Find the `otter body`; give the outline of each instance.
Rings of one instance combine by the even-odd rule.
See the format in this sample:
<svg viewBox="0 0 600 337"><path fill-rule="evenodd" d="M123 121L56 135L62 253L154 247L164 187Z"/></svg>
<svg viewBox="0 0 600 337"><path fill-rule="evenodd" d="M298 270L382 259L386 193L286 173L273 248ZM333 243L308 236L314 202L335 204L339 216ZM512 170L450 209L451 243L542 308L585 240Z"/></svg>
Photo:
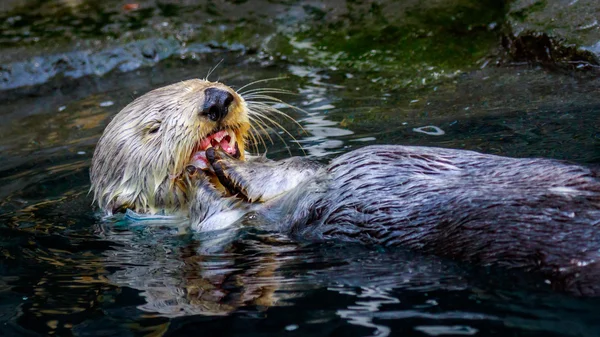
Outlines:
<svg viewBox="0 0 600 337"><path fill-rule="evenodd" d="M541 272L563 288L577 287L577 293L594 294L600 290L599 276L600 246L600 175L598 170L549 159L520 159L503 157L462 150L387 145L364 147L341 156L326 166L318 167L313 163L304 166L297 158L281 162L241 163L218 153L212 163L224 184L251 201L262 201L261 206L249 209L251 217L258 217L269 229L286 233L301 240L322 241L332 240L386 246L399 246L487 266L498 266ZM197 229L203 230L202 216L192 211L192 220ZM268 177L286 178L286 182L266 183ZM192 209L205 204L197 200ZM288 187L276 192L278 186Z"/></svg>
<svg viewBox="0 0 600 337"><path fill-rule="evenodd" d="M247 141L261 136L250 131L264 128L269 112L282 113L258 100L267 97L268 90L252 89L243 94L219 83L196 79L182 82L149 92L125 107L108 125L95 151L90 174L95 200L106 214L129 209L141 213L189 216L193 230L204 231L225 228L237 224L255 224L302 240L319 241L331 240L385 246L399 246L487 266L500 266L541 272L562 288L574 289L583 294L600 293L600 190L599 170L547 159L517 159L482 154L470 151L423 147L391 146L370 146L350 152L335 159L328 165L322 165L300 158L292 158L276 162L261 158L247 159L243 153Z"/></svg>

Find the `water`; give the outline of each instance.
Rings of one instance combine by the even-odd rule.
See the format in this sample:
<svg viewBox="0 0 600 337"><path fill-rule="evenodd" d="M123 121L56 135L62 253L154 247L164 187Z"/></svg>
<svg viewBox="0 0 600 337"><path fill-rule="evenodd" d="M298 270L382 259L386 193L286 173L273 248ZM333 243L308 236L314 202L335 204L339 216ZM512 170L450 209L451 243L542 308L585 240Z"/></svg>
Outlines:
<svg viewBox="0 0 600 337"><path fill-rule="evenodd" d="M264 85L299 93L280 97L304 111L287 110L306 131L282 120L292 136L280 132L283 142L273 134L274 144L267 144L268 156L275 159L302 154L324 162L340 154L370 144L405 144L461 148L517 157L542 156L593 165L600 163L600 111L599 78L582 73L550 71L533 66L487 66L489 59L460 61L467 54L477 59L495 39L488 26L472 22L478 45L458 44L453 47L468 51L449 61L450 67L430 66L454 53L455 48L428 53L424 50L459 33L461 37L471 31L441 19L431 26L433 36L415 56L385 56L393 40L371 54L373 30L351 39L352 50L331 62L339 50L327 52L320 47L342 37L352 26L306 44L310 30L274 35L265 48L253 52L251 44L238 48L229 35L200 51L201 42L189 38L196 51L170 50L172 57L134 66L135 57L125 59L127 67L98 76L94 72L48 77L36 71L2 87L0 94L0 257L0 335L113 336L199 335L382 336L402 335L417 336L600 336L597 314L600 299L578 298L553 291L546 280L527 274L472 266L400 249L294 242L283 236L250 228L231 236L224 233L184 234L174 225L134 226L120 218L103 219L91 203L88 171L95 144L110 118L134 98L154 88L193 77L202 77L223 59L212 77L236 88L258 79L287 77ZM71 20L88 20L84 9L75 16L59 16L67 0L53 13L59 19L41 21L37 8L18 19L35 23L17 25L0 39L3 50L34 44L37 37L47 44L62 38L65 31L79 39L108 34L120 39L122 32L102 15L92 20L92 29L80 29ZM158 17L140 11L137 22L124 14L106 14L131 30L146 25L176 36L196 10L164 5ZM223 22L223 31L249 38L242 23L230 26ZM1 14L8 18L3 27L14 26L15 13ZM301 5L292 5L285 17L296 15ZM168 32L175 23L164 18L179 18L179 26ZM497 20L496 10L482 20ZM282 36L293 42L290 51ZM452 30L435 30L449 24ZM269 8L275 13L280 3Z"/></svg>
<svg viewBox="0 0 600 337"><path fill-rule="evenodd" d="M408 335L591 336L600 331L594 312L600 307L598 299L580 299L553 292L542 278L479 268L397 249L383 250L353 246L296 243L278 235L252 230L237 234L233 242L222 240L230 236L181 234L171 226L131 226L119 219L102 219L90 205L88 171L95 142L112 116L134 97L150 89L197 74L204 74L215 62L210 60L193 64L174 62L155 68L117 74L109 78L84 80L80 85L64 88L42 88L35 100L17 93L8 99L2 114L0 231L2 260L0 279L1 327L6 335L172 335L204 333L211 335L265 335L269 334L367 336ZM307 112L289 111L307 130L307 134L287 124L298 143L283 134L287 146L280 142L269 146L269 157L280 158L301 153L300 143L307 155L323 161L360 146L378 143L417 144L473 149L512 156L545 156L598 164L598 101L593 95L596 80L563 75L530 68L475 72L452 83L412 91L390 93L337 85L336 81L292 67L263 68L258 65L241 65L235 59L226 61L217 72L223 81L235 87L256 79L288 75L276 85L301 93L286 100ZM433 124L445 132L441 135L430 135L413 130ZM490 85L473 89L483 76ZM509 82L518 71L523 82Z"/></svg>

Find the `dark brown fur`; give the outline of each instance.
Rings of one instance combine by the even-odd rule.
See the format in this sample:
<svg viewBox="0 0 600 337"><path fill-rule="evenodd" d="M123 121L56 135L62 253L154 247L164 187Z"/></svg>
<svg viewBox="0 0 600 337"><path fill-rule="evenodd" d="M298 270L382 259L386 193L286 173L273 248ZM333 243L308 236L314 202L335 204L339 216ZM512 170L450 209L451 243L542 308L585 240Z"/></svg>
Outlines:
<svg viewBox="0 0 600 337"><path fill-rule="evenodd" d="M230 179L249 200L265 200L263 205L254 209L274 230L284 232L302 240L321 241L333 240L385 246L399 246L486 266L497 266L541 272L562 288L589 295L600 292L597 269L600 258L600 183L599 170L549 159L519 159L489 155L468 151L437 148L394 146L370 146L346 154L334 160L327 166L317 170L312 166L306 168L296 161L251 163L242 163L223 157L213 163L225 173L220 179ZM280 176L283 169L291 180L295 176L289 172L312 172L312 176L269 200L262 198L257 184L265 184L263 177ZM244 180L245 172L250 170L257 176L255 180Z"/></svg>

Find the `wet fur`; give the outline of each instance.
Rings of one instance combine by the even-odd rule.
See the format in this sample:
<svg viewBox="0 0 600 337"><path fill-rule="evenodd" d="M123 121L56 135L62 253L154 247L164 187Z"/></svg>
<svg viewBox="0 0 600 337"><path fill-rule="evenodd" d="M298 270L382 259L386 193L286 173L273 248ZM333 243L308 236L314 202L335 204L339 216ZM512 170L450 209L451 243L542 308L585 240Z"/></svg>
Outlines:
<svg viewBox="0 0 600 337"><path fill-rule="evenodd" d="M296 159L277 162L268 161L241 163L221 155L213 165L225 172L220 179L230 179L239 193L249 200L261 200L263 204L245 207L252 217L259 217L272 230L286 233L301 240L320 241L333 240L385 246L400 246L487 266L498 266L540 272L550 278L558 288L566 288L581 294L596 295L600 290L597 271L600 257L600 183L598 170L549 159L519 159L488 155L470 151L422 147L394 146L369 146L343 155L324 167L316 168L314 162L307 166ZM256 174L266 177L289 177L288 183L269 184L267 179L250 179ZM203 219L192 211L192 220L195 227L202 230ZM274 186L287 186L275 194Z"/></svg>
<svg viewBox="0 0 600 337"><path fill-rule="evenodd" d="M226 228L237 223L257 225L303 240L318 241L341 241L384 246L399 246L486 266L498 266L541 272L560 288L572 289L581 294L599 294L600 232L600 186L598 170L547 159L518 159L494 156L468 151L420 147L390 146L370 146L343 155L324 166L297 157L275 162L259 157L244 162L213 152L212 167L222 186L200 173L184 170L197 143L214 130L223 127L235 128L241 154L251 128L264 130L267 112L282 113L256 100L264 97L264 92L249 90L245 100L230 88L222 84L203 80L189 80L158 89L140 97L123 109L108 125L96 148L90 173L95 200L107 215L127 207L141 213L160 213L190 216L193 230L204 231ZM227 117L216 124L198 114L204 100L204 90L213 87L229 90L235 98ZM258 125L250 125L249 109L246 103L253 104ZM228 194L216 186L228 189Z"/></svg>
<svg viewBox="0 0 600 337"><path fill-rule="evenodd" d="M236 129L236 135L239 141L240 153L244 152L245 137L250 127L246 103L234 90L220 83L194 79L177 83L154 90L136 99L117 114L109 124L100 139L94 153L90 174L95 201L109 214L125 208L129 208L141 213L159 213L187 215L190 200L194 195L195 182L184 176L183 172L190 159L193 150L200 140L216 128L225 127ZM205 100L204 91L209 88L219 88L231 92L235 99L226 118L218 123L199 115L199 110Z"/></svg>

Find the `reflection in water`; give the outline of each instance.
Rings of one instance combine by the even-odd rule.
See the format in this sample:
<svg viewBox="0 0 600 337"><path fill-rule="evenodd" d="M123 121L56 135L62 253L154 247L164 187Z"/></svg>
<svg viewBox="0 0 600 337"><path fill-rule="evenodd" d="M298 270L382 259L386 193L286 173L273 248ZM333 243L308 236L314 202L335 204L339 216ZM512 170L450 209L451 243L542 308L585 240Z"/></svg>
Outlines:
<svg viewBox="0 0 600 337"><path fill-rule="evenodd" d="M311 136L303 138L301 142L302 146L310 156L317 157L329 156L341 152L344 144L342 140L336 138L350 135L354 132L336 127L339 123L327 120L325 116L315 115L300 120L302 121L306 130L310 132Z"/></svg>
<svg viewBox="0 0 600 337"><path fill-rule="evenodd" d="M446 133L442 129L436 126L431 125L427 125L429 126L425 126L411 129L415 132L423 133L427 135L440 136L444 135Z"/></svg>
<svg viewBox="0 0 600 337"><path fill-rule="evenodd" d="M107 252L105 264L117 270L108 277L113 283L139 290L146 303L137 307L144 311L158 313L166 317L184 316L197 314L208 315L226 315L241 307L248 306L272 307L279 299L274 292L281 279L274 273L282 261L281 256L295 247L290 241L271 236L267 237L257 236L234 241L236 235L233 230L198 235L173 233L174 225L149 228L145 223L132 231L127 226L120 229L104 223L100 230L102 238L122 244L120 249Z"/></svg>
<svg viewBox="0 0 600 337"><path fill-rule="evenodd" d="M290 72L295 75L301 77L306 77L310 79L310 84L298 89L299 92L304 98L301 105L307 115L299 120L303 125L309 134L300 141L302 147L310 156L317 157L322 157L342 152L343 142L338 137L348 136L354 134L350 130L337 127L338 123L327 119L325 115L328 111L336 108L329 92L326 88L343 88L343 87L325 83L326 76L320 75L318 70L297 66L290 66Z"/></svg>
<svg viewBox="0 0 600 337"><path fill-rule="evenodd" d="M350 306L347 310L338 310L337 314L341 317L348 320L349 323L375 329L375 330L372 336L386 337L390 335L392 329L382 324L377 324L373 323L373 313L380 311L381 306L387 304L396 304L401 302L398 299L388 294L389 289L373 288L362 288L360 293L342 288L339 287L335 288L330 286L329 290L336 291L341 294L354 296L360 299L354 306Z"/></svg>
<svg viewBox="0 0 600 337"><path fill-rule="evenodd" d="M164 317L174 317L194 315L227 315L246 307L253 307L263 311L273 307L285 306L303 293L324 286L330 291L355 298L355 304L335 311L337 315L351 323L375 329L375 335L382 336L389 334L389 329L372 321L383 305L400 303L399 299L390 293L393 289L465 289L464 271L452 264L433 259L410 255L405 252L391 252L387 255L359 247L302 246L285 237L242 228L215 233L178 235L175 229L179 224L145 225L117 221L101 223L97 232L102 239L119 244L118 248L105 253L105 267L116 270L107 277L114 284L139 290L145 302L136 308L151 313L157 313Z"/></svg>
<svg viewBox="0 0 600 337"><path fill-rule="evenodd" d="M440 325L436 326L419 326L415 327L415 330L423 332L430 336L449 335L464 335L468 336L477 334L478 330L474 328L467 326L447 326Z"/></svg>

